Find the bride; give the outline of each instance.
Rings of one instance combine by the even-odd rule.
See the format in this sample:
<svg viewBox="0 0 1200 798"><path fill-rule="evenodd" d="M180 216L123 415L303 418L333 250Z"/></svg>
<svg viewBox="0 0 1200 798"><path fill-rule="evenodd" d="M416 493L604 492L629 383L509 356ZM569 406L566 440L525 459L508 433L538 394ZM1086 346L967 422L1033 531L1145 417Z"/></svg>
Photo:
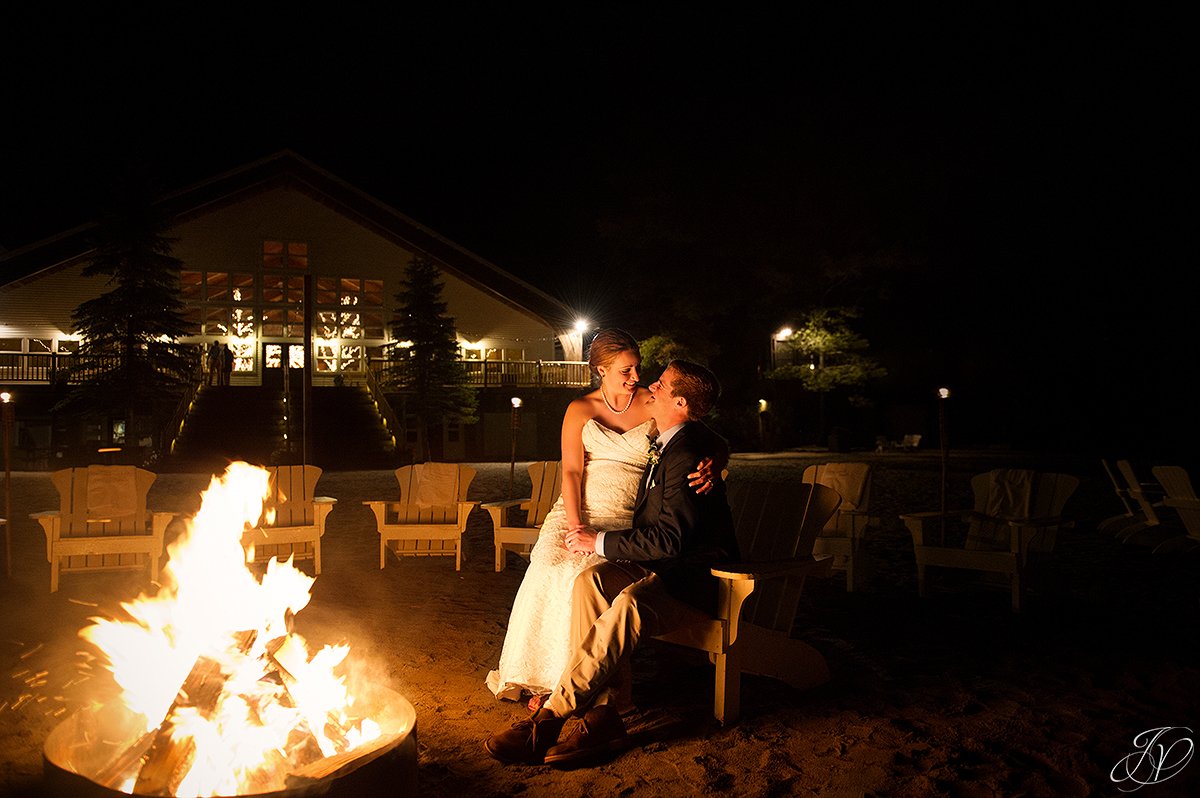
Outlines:
<svg viewBox="0 0 1200 798"><path fill-rule="evenodd" d="M641 356L636 340L624 330L607 329L597 333L589 348L589 367L600 380L599 388L571 402L565 413L561 431L562 475L561 496L544 520L526 572L513 604L498 669L488 673L487 687L500 699L519 700L526 694L535 700L549 693L562 675L570 652L570 621L572 586L576 575L602 559L594 554L582 555L569 552L563 543L567 532L589 526L598 531L629 528L638 490L647 463L649 443L658 434L646 403L650 391L638 386ZM711 490L712 461L705 459L690 478L698 493Z"/></svg>

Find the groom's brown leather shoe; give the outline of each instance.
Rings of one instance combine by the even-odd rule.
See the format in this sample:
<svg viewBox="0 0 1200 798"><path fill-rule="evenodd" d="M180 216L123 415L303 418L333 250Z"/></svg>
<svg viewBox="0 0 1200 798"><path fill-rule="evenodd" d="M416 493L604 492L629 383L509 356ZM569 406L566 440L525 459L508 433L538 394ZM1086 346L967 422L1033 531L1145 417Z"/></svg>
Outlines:
<svg viewBox="0 0 1200 798"><path fill-rule="evenodd" d="M541 709L528 719L513 724L510 728L492 735L485 743L485 748L495 758L508 763L529 764L543 764L545 753L556 743L565 721L546 709Z"/></svg>
<svg viewBox="0 0 1200 798"><path fill-rule="evenodd" d="M610 704L589 709L584 715L581 722L573 730L564 741L550 748L544 755L544 763L564 767L587 764L607 754L615 753L627 747L629 739L619 713Z"/></svg>

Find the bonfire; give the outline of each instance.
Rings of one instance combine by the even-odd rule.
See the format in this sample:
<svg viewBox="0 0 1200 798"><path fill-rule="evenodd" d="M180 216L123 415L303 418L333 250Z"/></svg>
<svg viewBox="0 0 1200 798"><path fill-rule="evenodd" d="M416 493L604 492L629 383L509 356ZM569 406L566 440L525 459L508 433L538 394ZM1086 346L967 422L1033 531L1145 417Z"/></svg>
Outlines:
<svg viewBox="0 0 1200 798"><path fill-rule="evenodd" d="M395 707L368 707L347 685L349 645L326 645L311 654L306 640L293 630L293 617L309 603L313 579L287 562L271 560L261 578L246 565L254 556L242 546L243 530L260 525L269 472L245 463L234 463L204 491L200 510L168 551L169 558L158 592L121 605L124 619L94 618L79 634L98 648L120 691L120 721L97 727L76 720L63 749L90 748L89 766L69 768L110 789L140 794L190 796L252 794L293 788L341 769L356 759L366 759L411 729L412 717L397 724ZM94 734L112 738L117 728L121 739L89 740ZM113 707L96 707L91 712L112 714ZM387 716L383 726L371 713L378 711Z"/></svg>

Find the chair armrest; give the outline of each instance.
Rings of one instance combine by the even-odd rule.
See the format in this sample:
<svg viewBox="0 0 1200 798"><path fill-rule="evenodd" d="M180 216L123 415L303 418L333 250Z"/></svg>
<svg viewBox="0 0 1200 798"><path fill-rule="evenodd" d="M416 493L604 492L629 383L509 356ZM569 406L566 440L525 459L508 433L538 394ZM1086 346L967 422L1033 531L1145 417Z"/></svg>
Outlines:
<svg viewBox="0 0 1200 798"><path fill-rule="evenodd" d="M530 497L523 499L516 499L485 502L479 505L485 509L505 509L518 506L525 502L531 501Z"/></svg>
<svg viewBox="0 0 1200 798"><path fill-rule="evenodd" d="M320 503L321 504L336 504L338 500L335 498L324 496L317 496L312 499L314 504Z"/></svg>
<svg viewBox="0 0 1200 798"><path fill-rule="evenodd" d="M906 522L910 520L921 522L942 518L958 518L971 513L971 511L957 510L949 510L944 513L937 511L933 511L901 514L900 519Z"/></svg>
<svg viewBox="0 0 1200 798"><path fill-rule="evenodd" d="M61 527L61 512L57 510L43 511L29 514L30 518L37 521L42 526L46 541L46 545L47 561L53 562L53 553L52 548L54 538L58 537Z"/></svg>
<svg viewBox="0 0 1200 798"><path fill-rule="evenodd" d="M713 566L710 571L714 577L735 580L764 580L799 575L816 575L829 570L832 563L832 557L819 557L811 556L764 562L737 564L724 564Z"/></svg>
<svg viewBox="0 0 1200 798"><path fill-rule="evenodd" d="M1010 527L1026 528L1031 527L1035 528L1064 525L1067 521L1063 516L1029 518L1006 518L989 516L971 511L967 517L969 518L1002 523Z"/></svg>
<svg viewBox="0 0 1200 798"><path fill-rule="evenodd" d="M1185 509L1200 510L1200 498L1184 498L1166 497L1162 503L1166 506L1181 509Z"/></svg>

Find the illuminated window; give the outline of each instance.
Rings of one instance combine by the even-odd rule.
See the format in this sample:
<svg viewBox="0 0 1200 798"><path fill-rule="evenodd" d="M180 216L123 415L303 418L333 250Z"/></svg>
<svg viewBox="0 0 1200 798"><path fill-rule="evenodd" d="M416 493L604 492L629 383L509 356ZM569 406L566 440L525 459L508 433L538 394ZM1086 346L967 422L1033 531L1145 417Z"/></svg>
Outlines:
<svg viewBox="0 0 1200 798"><path fill-rule="evenodd" d="M230 285L229 274L225 272L207 272L205 276L206 288L206 299L209 301L229 301L230 297Z"/></svg>
<svg viewBox="0 0 1200 798"><path fill-rule="evenodd" d="M264 241L263 246L263 264L264 268L273 269L282 268L284 264L284 245L282 241Z"/></svg>
<svg viewBox="0 0 1200 798"><path fill-rule="evenodd" d="M204 335L228 335L230 331L230 309L225 307L208 307L203 310L204 320Z"/></svg>
<svg viewBox="0 0 1200 798"><path fill-rule="evenodd" d="M254 283L254 275L250 273L233 273L231 276L232 298L234 302L248 303L255 301L256 297Z"/></svg>
<svg viewBox="0 0 1200 798"><path fill-rule="evenodd" d="M286 266L289 268L304 269L308 269L308 243L292 242L287 243L287 259Z"/></svg>
<svg viewBox="0 0 1200 798"><path fill-rule="evenodd" d="M79 342L73 339L57 339L57 350L58 354L75 354L78 350Z"/></svg>
<svg viewBox="0 0 1200 798"><path fill-rule="evenodd" d="M29 353L49 354L53 352L53 339L39 339L35 338L29 340Z"/></svg>
<svg viewBox="0 0 1200 798"><path fill-rule="evenodd" d="M261 314L261 334L265 337L284 337L286 326L284 322L285 316L285 310L277 308L264 308Z"/></svg>
<svg viewBox="0 0 1200 798"><path fill-rule="evenodd" d="M299 269L304 270L308 268L308 244L301 242L286 242L275 240L268 240L263 242L263 268L268 269Z"/></svg>
<svg viewBox="0 0 1200 798"><path fill-rule="evenodd" d="M180 295L182 299L196 301L202 299L203 274L198 271L182 271L180 274Z"/></svg>
<svg viewBox="0 0 1200 798"><path fill-rule="evenodd" d="M264 348L264 368L281 368L282 364L282 345L278 344L267 344Z"/></svg>
<svg viewBox="0 0 1200 798"><path fill-rule="evenodd" d="M384 285L383 280L376 280L368 279L363 281L363 304L370 307L382 307L384 304Z"/></svg>

